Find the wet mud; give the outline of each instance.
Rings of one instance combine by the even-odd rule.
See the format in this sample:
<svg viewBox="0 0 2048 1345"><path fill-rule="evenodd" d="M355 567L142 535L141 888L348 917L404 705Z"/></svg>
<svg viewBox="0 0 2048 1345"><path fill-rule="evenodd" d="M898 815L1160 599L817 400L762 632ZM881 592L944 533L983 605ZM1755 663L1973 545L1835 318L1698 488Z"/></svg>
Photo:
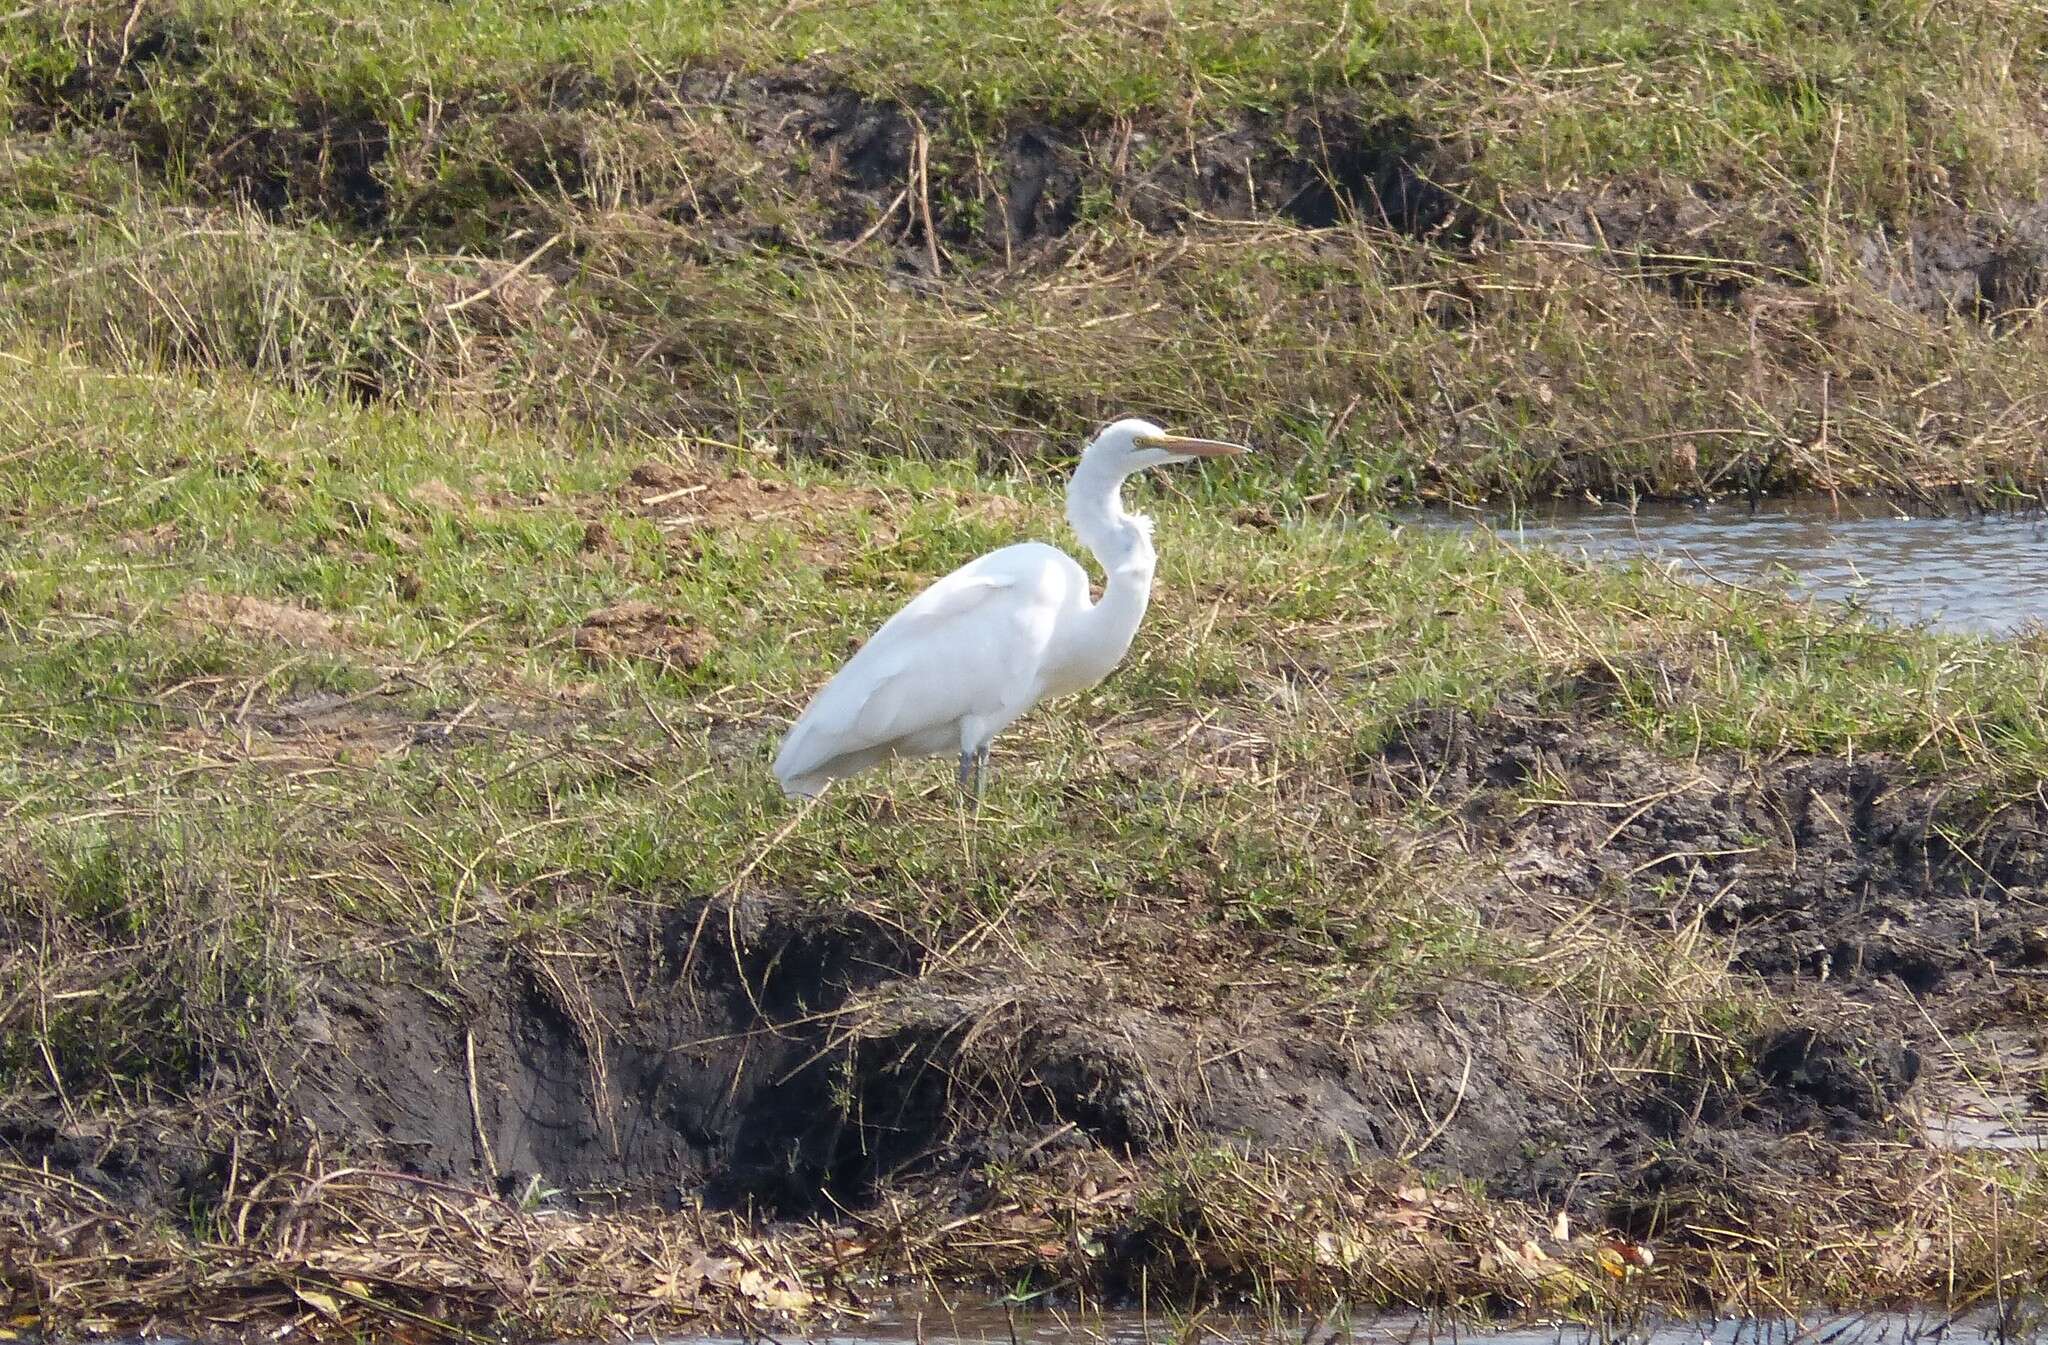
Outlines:
<svg viewBox="0 0 2048 1345"><path fill-rule="evenodd" d="M2048 858L2048 805L2036 796L1996 800L1915 777L1884 757L1670 760L1585 728L1578 720L1521 707L1478 719L1454 711L1419 712L1406 731L1357 764L1362 787L1448 811L1433 845L1492 860L1484 901L1505 912L1565 903L1605 927L1707 935L1775 1007L1777 1024L1748 1040L1733 1072L1677 1070L1653 1082L1615 1080L1593 1111L1576 1113L1553 1162L1493 1176L1508 1189L1538 1198L1585 1197L1620 1229L1665 1236L1697 1216L1762 1209L1802 1183L1825 1183L1849 1147L1877 1141L1922 1142L1912 1120L1989 1062L1970 1055L1984 1036L2012 1030L2038 1036L2038 975L2047 951L2042 883Z"/></svg>

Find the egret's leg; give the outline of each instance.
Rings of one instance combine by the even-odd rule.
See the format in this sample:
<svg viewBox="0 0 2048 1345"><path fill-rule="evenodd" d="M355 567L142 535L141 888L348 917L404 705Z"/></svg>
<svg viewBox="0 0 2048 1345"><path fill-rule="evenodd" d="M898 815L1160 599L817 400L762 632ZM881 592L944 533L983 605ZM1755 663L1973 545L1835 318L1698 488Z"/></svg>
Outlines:
<svg viewBox="0 0 2048 1345"><path fill-rule="evenodd" d="M975 755L975 795L978 803L985 791L990 749L990 744L984 744Z"/></svg>
<svg viewBox="0 0 2048 1345"><path fill-rule="evenodd" d="M977 756L972 750L962 752L959 758L959 784L962 791L967 793L972 787L971 781L976 768Z"/></svg>

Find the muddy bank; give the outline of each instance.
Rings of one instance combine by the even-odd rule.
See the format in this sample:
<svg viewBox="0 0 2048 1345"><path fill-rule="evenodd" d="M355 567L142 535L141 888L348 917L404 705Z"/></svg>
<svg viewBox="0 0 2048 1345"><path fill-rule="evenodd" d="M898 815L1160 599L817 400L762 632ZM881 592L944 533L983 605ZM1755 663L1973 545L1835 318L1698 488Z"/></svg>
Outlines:
<svg viewBox="0 0 2048 1345"><path fill-rule="evenodd" d="M2017 198L1974 209L1939 208L1882 223L1816 218L1817 200L1788 184L1767 194L1731 194L1713 183L1634 174L1558 190L1496 190L1479 164L1489 137L1473 126L1422 124L1400 109L1402 89L1294 95L1264 110L1064 116L971 114L941 99L875 99L823 62L762 71L716 64L636 73L557 67L520 88L428 93L434 116L393 115L365 94L352 101L304 90L279 107L271 87L181 88L220 59L221 32L174 18L70 35L75 65L21 84L15 116L23 130L81 134L207 202L247 202L279 220L328 223L390 245L470 248L512 260L573 221L579 234L599 226L594 214L626 212L687 230L707 257L742 249L843 252L873 242L907 278L977 280L1055 263L1070 253L1076 227L1116 217L1158 234L1200 234L1254 220L1315 229L1357 224L1432 243L1456 260L1519 243L1557 245L1592 256L1686 302L1727 305L1835 287L1848 275L1903 309L1937 317L1998 318L2035 305L2048 275L2048 203ZM574 243L541 270L559 283L575 273Z"/></svg>
<svg viewBox="0 0 2048 1345"><path fill-rule="evenodd" d="M1284 905L1253 915L1197 844L1171 877L1109 895L1006 893L1004 870L955 875L980 896L933 923L860 880L830 899L785 885L589 894L588 917L534 919L532 890L464 889L458 919L436 933L374 920L317 949L275 911L223 908L207 875L158 856L132 890L14 864L0 913L14 996L0 1005L10 1088L0 1098L0 1297L46 1320L269 1322L310 1310L328 1324L406 1321L443 1335L510 1320L555 1335L699 1318L747 1322L844 1299L864 1277L1055 1283L1106 1297L1272 1295L1607 1311L1610 1293L1693 1307L1724 1301L1762 1274L1793 1298L1858 1275L1869 1293L1937 1293L2023 1254L2044 1225L1924 1138L1922 1122L2038 1039L2048 804L1986 798L1916 779L1882 757L1666 760L1579 716L1521 699L1482 717L1420 709L1350 766L1366 861L1355 901L1333 892L1315 931ZM1377 909L1385 884L1422 883L1463 949L1443 976L1414 970L1416 916ZM1576 689L1590 714L1623 689L1601 669ZM230 921L263 950L250 964L221 942ZM1924 1233L1932 1219L1967 1230L1962 1244ZM848 799L882 829L891 806ZM484 708L465 731L489 734L500 714Z"/></svg>
<svg viewBox="0 0 2048 1345"><path fill-rule="evenodd" d="M399 929L351 974L330 969L278 993L253 1039L169 1041L112 1095L93 1056L52 1057L67 1095L9 1097L0 1136L13 1160L62 1173L112 1198L172 1211L208 1207L230 1178L319 1154L593 1210L706 1203L788 1217L861 1206L902 1182L949 1183L964 1201L990 1165L1038 1165L1080 1149L1139 1164L1196 1144L1365 1165L1384 1161L1650 1236L1684 1238L1672 1210L1755 1217L1790 1178L1824 1179L1832 1146L1911 1138L1907 1104L1963 1067L1971 1032L2026 1021L2048 953L2046 809L2034 798L1998 806L1903 777L1882 759L1669 763L1564 719L1505 712L1483 721L1432 713L1356 765L1356 787L1396 817L1427 810L1415 842L1443 864L1485 860L1465 900L1485 926L1526 935L1586 927L1620 940L1715 939L1755 998L1709 1045L1679 1041L1655 1069L1614 1068L1629 1014L1601 1024L1557 996L1480 980L1407 987L1392 1001L1358 998L1374 967L1373 912L1364 909L1356 954L1310 973L1287 960L1286 933L1233 926L1196 873L1182 892L1133 894L1108 928L1057 907L1016 912L1010 935L964 928L935 943L869 911L768 890L713 898L660 891L577 933L500 942L418 940ZM15 917L6 938L25 949L50 940L49 926Z"/></svg>

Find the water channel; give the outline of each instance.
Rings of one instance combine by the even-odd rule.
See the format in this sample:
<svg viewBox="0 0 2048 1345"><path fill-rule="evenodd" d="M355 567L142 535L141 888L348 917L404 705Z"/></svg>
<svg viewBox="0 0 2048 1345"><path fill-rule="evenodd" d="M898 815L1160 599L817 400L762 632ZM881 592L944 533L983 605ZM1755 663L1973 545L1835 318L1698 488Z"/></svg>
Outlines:
<svg viewBox="0 0 2048 1345"><path fill-rule="evenodd" d="M1888 621L1958 632L2001 635L2048 623L2048 519L2040 516L1916 517L1878 502L1822 499L1763 500L1753 512L1744 502L1536 509L1512 517L1436 511L1408 514L1401 522L1491 533L1512 545L1556 548L1610 561L1642 560L1663 565L1682 577L1781 590L1793 596L1849 604Z"/></svg>

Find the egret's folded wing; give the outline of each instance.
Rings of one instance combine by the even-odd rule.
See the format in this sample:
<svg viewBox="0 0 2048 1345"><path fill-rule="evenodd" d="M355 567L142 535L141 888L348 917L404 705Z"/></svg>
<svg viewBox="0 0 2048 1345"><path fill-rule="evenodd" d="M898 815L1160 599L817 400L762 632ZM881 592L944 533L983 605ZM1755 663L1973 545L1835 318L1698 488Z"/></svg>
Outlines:
<svg viewBox="0 0 2048 1345"><path fill-rule="evenodd" d="M1027 577L1013 570L999 569L987 565L992 556L948 574L932 584L890 618L860 652L886 643L893 633L908 634L910 628L927 628L962 620L1006 591L1017 588Z"/></svg>
<svg viewBox="0 0 2048 1345"><path fill-rule="evenodd" d="M959 703L971 689L951 673L961 654L972 647L965 633L988 606L1020 587L1027 577L1013 572L978 572L971 567L937 581L883 625L816 696L790 732L776 762L776 774L785 778L815 772L835 758L891 742L960 714Z"/></svg>
<svg viewBox="0 0 2048 1345"><path fill-rule="evenodd" d="M1016 575L952 576L924 593L880 628L838 677L863 682L865 691L850 734L861 746L895 740L935 722L953 719L975 695L963 664L982 648L980 619L992 605L1018 597ZM858 677L848 678L864 662Z"/></svg>

